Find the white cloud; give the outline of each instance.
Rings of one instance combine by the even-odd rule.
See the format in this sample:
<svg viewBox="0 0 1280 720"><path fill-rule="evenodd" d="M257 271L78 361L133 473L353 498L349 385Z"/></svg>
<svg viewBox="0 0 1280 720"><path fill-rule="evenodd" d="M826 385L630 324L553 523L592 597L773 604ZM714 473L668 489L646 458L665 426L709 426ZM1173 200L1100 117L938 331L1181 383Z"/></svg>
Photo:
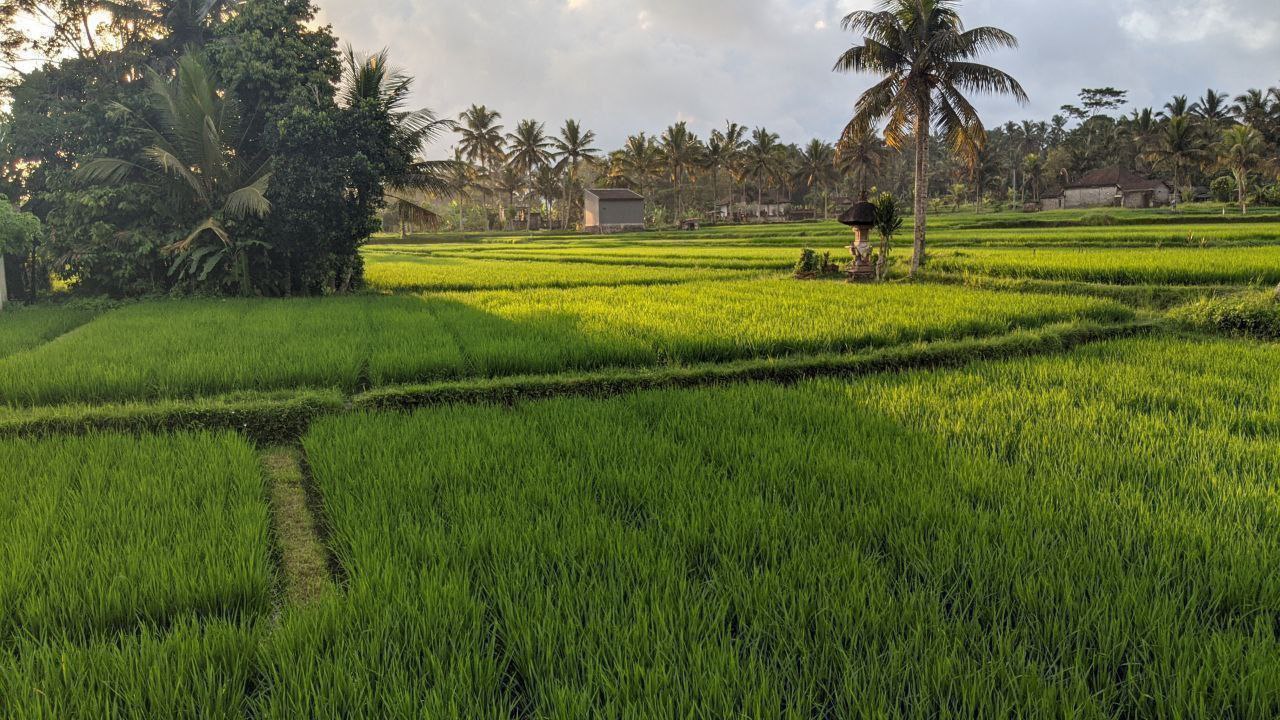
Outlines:
<svg viewBox="0 0 1280 720"><path fill-rule="evenodd" d="M415 100L444 114L456 114L474 101L501 110L508 125L530 116L557 128L567 117L577 118L599 133L601 147L618 147L634 131L658 132L680 117L703 135L726 120L773 129L791 143L838 136L858 95L873 79L830 72L836 56L858 38L840 29L840 19L852 10L874 8L880 0L387 0L373 5L359 0L316 0L341 38L364 50L390 46L395 62L417 77ZM1109 85L1130 89L1135 104L1160 106L1173 93L1199 94L1208 86L1231 92L1280 83L1280 3L1275 0L1169 0L1158 7L1140 0L1079 0L1051 5L1023 0L965 0L960 9L969 25L996 24L1020 36L1022 49L995 54L986 60L1019 77L1032 96L1032 106L1023 109L1007 98L976 98L989 124L1028 117L1047 118L1082 88Z"/></svg>

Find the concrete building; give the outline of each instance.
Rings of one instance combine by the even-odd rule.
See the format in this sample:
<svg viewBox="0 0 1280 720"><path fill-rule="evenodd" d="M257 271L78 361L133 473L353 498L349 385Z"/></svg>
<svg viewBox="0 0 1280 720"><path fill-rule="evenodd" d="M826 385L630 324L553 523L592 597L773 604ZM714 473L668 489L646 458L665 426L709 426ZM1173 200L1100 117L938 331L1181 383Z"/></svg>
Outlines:
<svg viewBox="0 0 1280 720"><path fill-rule="evenodd" d="M1046 200L1042 204L1045 209L1101 207L1122 207L1134 209L1156 207L1169 205L1175 190L1169 182L1145 177L1116 166L1093 171L1065 187L1059 198Z"/></svg>
<svg viewBox="0 0 1280 720"><path fill-rule="evenodd" d="M607 233L634 230L643 230L645 226L645 197L627 189L587 189L584 194L584 228L589 232Z"/></svg>
<svg viewBox="0 0 1280 720"><path fill-rule="evenodd" d="M793 206L789 198L774 192L765 192L762 196L749 192L745 198L733 197L723 199L717 203L715 215L718 219L730 221L745 222L759 218L776 220L785 219L791 211Z"/></svg>

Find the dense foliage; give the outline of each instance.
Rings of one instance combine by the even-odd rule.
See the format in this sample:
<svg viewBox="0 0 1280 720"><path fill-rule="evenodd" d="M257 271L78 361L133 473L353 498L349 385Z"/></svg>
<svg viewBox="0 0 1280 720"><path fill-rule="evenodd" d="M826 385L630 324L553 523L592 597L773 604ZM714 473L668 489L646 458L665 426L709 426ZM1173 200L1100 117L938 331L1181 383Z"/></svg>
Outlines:
<svg viewBox="0 0 1280 720"><path fill-rule="evenodd" d="M376 102L353 102L338 93L344 82L344 69L333 33L314 24L315 9L309 0L265 0L249 3L168 3L169 9L135 0L109 4L110 21L91 33L75 26L76 12L59 17L77 44L57 49L66 54L19 78L12 88L13 117L6 176L19 180L11 192L46 224L49 238L41 253L26 259L32 272L61 275L82 292L122 296L174 291L279 295L342 292L360 286L364 274L358 248L377 227L385 180L403 176L414 160L416 138L396 134L394 110ZM133 31L143 21L150 32Z"/></svg>

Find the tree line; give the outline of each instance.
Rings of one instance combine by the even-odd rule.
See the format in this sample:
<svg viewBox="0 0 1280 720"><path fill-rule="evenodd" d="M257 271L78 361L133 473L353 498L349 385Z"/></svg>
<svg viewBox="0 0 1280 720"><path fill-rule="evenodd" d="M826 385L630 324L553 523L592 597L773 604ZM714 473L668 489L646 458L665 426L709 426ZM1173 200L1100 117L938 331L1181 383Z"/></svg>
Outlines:
<svg viewBox="0 0 1280 720"><path fill-rule="evenodd" d="M434 117L405 109L412 79L392 69L384 52L368 56L342 49L329 27L317 26L311 0L56 0L0 0L0 58L12 67L4 90L10 101L10 115L0 120L0 192L40 221L43 231L2 247L10 293L29 298L47 290L54 275L86 294L124 296L179 292L278 295L342 293L359 287L364 276L359 246L380 226L381 209L399 193L436 186L435 167L420 159L420 150L442 127Z"/></svg>

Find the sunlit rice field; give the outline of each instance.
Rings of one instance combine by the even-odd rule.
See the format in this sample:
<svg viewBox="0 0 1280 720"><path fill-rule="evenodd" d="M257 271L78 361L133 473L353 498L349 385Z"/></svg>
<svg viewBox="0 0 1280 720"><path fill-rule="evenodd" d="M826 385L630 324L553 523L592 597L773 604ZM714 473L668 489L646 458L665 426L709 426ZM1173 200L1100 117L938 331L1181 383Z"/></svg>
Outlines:
<svg viewBox="0 0 1280 720"><path fill-rule="evenodd" d="M980 248L938 251L931 259L930 269L947 272L964 272L1005 277L1064 280L1124 284L1274 284L1280 281L1280 246L1248 248L1137 248L1002 250Z"/></svg>
<svg viewBox="0 0 1280 720"><path fill-rule="evenodd" d="M526 258L536 262L511 262L507 257L481 260L459 257L431 256L400 253L368 253L366 264L366 276L371 289L388 292L466 291L488 289L558 288L600 285L651 285L741 277L744 273L684 268L663 269L641 265L605 268L562 263L557 256Z"/></svg>
<svg viewBox="0 0 1280 720"><path fill-rule="evenodd" d="M351 579L347 597L287 624L266 660L271 685L262 702L277 717L321 706L325 717L394 715L409 707L434 715L779 717L798 707L802 716L1271 716L1280 711L1275 615L1280 611L1280 512L1272 479L1280 469L1280 389L1273 352L1245 343L1159 340L1111 343L1065 357L998 363L876 380L642 394L608 401L560 400L504 409L477 407L325 420L305 441L336 530L332 541Z"/></svg>
<svg viewBox="0 0 1280 720"><path fill-rule="evenodd" d="M878 288L778 280L748 280L649 287L635 286L279 301L245 300L196 300L132 306L110 312L75 333L0 361L0 397L10 406L194 396L249 390L332 387L351 390L363 385L440 378L709 361L818 352L839 352L911 341L988 334L1075 318L1123 321L1131 312L1109 301L1010 294L954 287L894 285Z"/></svg>

